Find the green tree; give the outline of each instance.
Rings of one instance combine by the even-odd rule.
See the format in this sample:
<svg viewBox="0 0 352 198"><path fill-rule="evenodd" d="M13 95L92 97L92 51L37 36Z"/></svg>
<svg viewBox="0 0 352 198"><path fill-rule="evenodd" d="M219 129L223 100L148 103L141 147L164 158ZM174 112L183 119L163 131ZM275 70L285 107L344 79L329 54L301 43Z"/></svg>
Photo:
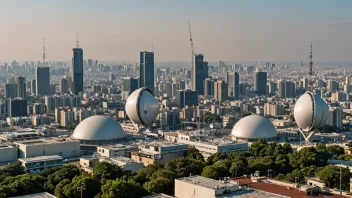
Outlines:
<svg viewBox="0 0 352 198"><path fill-rule="evenodd" d="M4 168L0 170L0 174L6 174L8 176L17 176L25 173L24 171L24 167L22 166L20 162L16 162L5 166Z"/></svg>
<svg viewBox="0 0 352 198"><path fill-rule="evenodd" d="M277 173L287 173L292 171L292 166L291 168L289 157L285 154L280 154L276 156L275 160L274 164L275 162L275 167L277 167L273 170Z"/></svg>
<svg viewBox="0 0 352 198"><path fill-rule="evenodd" d="M68 179L66 179L62 180L58 185L57 184L54 191L54 195L58 198L68 198L64 195L63 188L63 187L71 183L72 182Z"/></svg>
<svg viewBox="0 0 352 198"><path fill-rule="evenodd" d="M325 144L321 143L318 143L315 148L317 152L317 159L318 161L316 165L321 166L325 166L327 163L327 161L330 157L330 155L327 149Z"/></svg>
<svg viewBox="0 0 352 198"><path fill-rule="evenodd" d="M135 198L144 196L148 194L146 190L139 184L134 182L128 181L113 180L109 180L101 187L102 197L103 198Z"/></svg>
<svg viewBox="0 0 352 198"><path fill-rule="evenodd" d="M338 159L341 160L350 161L352 159L352 155L350 154L343 154L339 156Z"/></svg>
<svg viewBox="0 0 352 198"><path fill-rule="evenodd" d="M233 161L229 170L229 171L231 174L231 176L243 176L243 175L248 173L248 165L247 161L243 160L237 160Z"/></svg>
<svg viewBox="0 0 352 198"><path fill-rule="evenodd" d="M255 143L254 142L251 146L249 150L251 155L256 156L265 156L266 154L266 148L268 144L267 144L266 140L261 138L262 139L258 139Z"/></svg>
<svg viewBox="0 0 352 198"><path fill-rule="evenodd" d="M100 180L104 179L105 180L114 180L123 176L123 170L119 166L105 162L98 162L94 168L93 174L95 178L97 178Z"/></svg>
<svg viewBox="0 0 352 198"><path fill-rule="evenodd" d="M339 158L337 157L345 153L344 150L344 148L338 145L332 145L327 147L327 152L329 153L330 157L334 157L335 159Z"/></svg>
<svg viewBox="0 0 352 198"><path fill-rule="evenodd" d="M215 165L207 166L202 170L201 176L213 179L219 179L221 177L225 177L229 176L228 171L228 170L225 166L217 165L213 164Z"/></svg>
<svg viewBox="0 0 352 198"><path fill-rule="evenodd" d="M150 181L144 184L144 187L149 193L154 194L164 193L167 194L173 194L173 189L174 189L173 185L173 181L168 180L170 179L164 178L157 178L157 179Z"/></svg>
<svg viewBox="0 0 352 198"><path fill-rule="evenodd" d="M79 176L81 174L79 168L73 165L65 165L61 167L61 169L52 174L48 176L47 180L45 183L45 188L49 190L49 192L53 193L57 184L59 184L62 180L67 179L71 181L75 176Z"/></svg>
<svg viewBox="0 0 352 198"><path fill-rule="evenodd" d="M63 192L64 195L69 198L77 198L81 197L81 188L84 188L82 192L83 196L84 197L88 198L92 198L100 192L100 181L96 178L92 177L91 175L87 175L83 174L83 175L76 176L76 177L72 179L71 183L67 184L62 188Z"/></svg>
<svg viewBox="0 0 352 198"><path fill-rule="evenodd" d="M164 178L168 179L172 181L176 178L176 174L173 172L168 170L162 169L160 169L158 170L152 174L151 179L154 180L158 178Z"/></svg>
<svg viewBox="0 0 352 198"><path fill-rule="evenodd" d="M265 173L269 170L274 170L275 166L275 164L273 158L270 156L265 156L263 157L249 157L248 160L248 166L250 170L251 173L253 173L257 171L260 171L260 173Z"/></svg>
<svg viewBox="0 0 352 198"><path fill-rule="evenodd" d="M293 152L291 145L288 143L284 143L283 146L283 148L285 152L285 154L288 154Z"/></svg>
<svg viewBox="0 0 352 198"><path fill-rule="evenodd" d="M55 166L57 167L54 167L42 170L39 174L40 175L46 178L50 175L55 173L57 171L61 169L61 167L59 166Z"/></svg>
<svg viewBox="0 0 352 198"><path fill-rule="evenodd" d="M186 155L186 158L190 158L198 160L204 161L204 157L203 156L199 151L199 150L192 146L192 147L189 148Z"/></svg>
<svg viewBox="0 0 352 198"><path fill-rule="evenodd" d="M202 171L204 167L204 163L202 161L198 160L181 157L172 160L165 165L165 169L176 173L177 177L183 177L188 176L191 174L197 175L201 174Z"/></svg>
<svg viewBox="0 0 352 198"><path fill-rule="evenodd" d="M275 179L280 180L285 180L285 175L281 173L279 174L275 177Z"/></svg>
<svg viewBox="0 0 352 198"><path fill-rule="evenodd" d="M6 196L10 197L15 196L19 196L37 193L45 191L44 186L45 178L39 175L29 174L24 174L13 177L9 177L7 178L0 184L0 192L5 192ZM2 188L4 191L1 190Z"/></svg>
<svg viewBox="0 0 352 198"><path fill-rule="evenodd" d="M326 166L317 174L324 183L326 187L335 188L339 188L340 186L340 167L338 167L333 165L330 165ZM345 190L349 190L350 182L350 178L351 174L348 168L342 168L342 189Z"/></svg>
<svg viewBox="0 0 352 198"><path fill-rule="evenodd" d="M294 170L290 173L289 173L285 176L285 180L291 182L305 183L305 178L303 174L300 170L296 169Z"/></svg>
<svg viewBox="0 0 352 198"><path fill-rule="evenodd" d="M316 165L316 162L319 161L317 157L317 153L315 149L312 147L304 147L306 148L302 148L299 152L291 153L289 154L290 164L294 169L301 169L308 166L315 165Z"/></svg>

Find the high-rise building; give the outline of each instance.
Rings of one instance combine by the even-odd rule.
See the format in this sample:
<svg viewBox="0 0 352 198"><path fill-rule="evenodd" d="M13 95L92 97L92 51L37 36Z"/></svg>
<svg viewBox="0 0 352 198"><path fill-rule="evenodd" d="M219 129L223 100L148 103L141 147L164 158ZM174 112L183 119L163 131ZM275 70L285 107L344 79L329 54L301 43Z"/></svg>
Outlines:
<svg viewBox="0 0 352 198"><path fill-rule="evenodd" d="M259 95L266 95L267 85L267 73L265 72L260 72L258 71L254 73L254 91L256 91L256 94Z"/></svg>
<svg viewBox="0 0 352 198"><path fill-rule="evenodd" d="M204 62L204 58L203 54L196 54L192 57L194 58L192 68L192 90L194 91L198 91L199 96L200 95L204 95L204 81L208 76L208 62Z"/></svg>
<svg viewBox="0 0 352 198"><path fill-rule="evenodd" d="M283 115L284 113L284 106L282 104L272 103L274 104L270 103L265 103L264 106L264 115L268 115L273 116Z"/></svg>
<svg viewBox="0 0 352 198"><path fill-rule="evenodd" d="M131 78L127 77L129 78L124 78L123 81L123 90L124 92L128 92L130 94L134 91L139 88L138 83L139 85L138 79L132 78Z"/></svg>
<svg viewBox="0 0 352 198"><path fill-rule="evenodd" d="M181 80L177 82L177 88L176 86L177 90L181 90L185 89L185 84L186 84L184 80Z"/></svg>
<svg viewBox="0 0 352 198"><path fill-rule="evenodd" d="M8 111L9 117L14 117L27 116L27 100L19 99L10 99L9 102L9 106Z"/></svg>
<svg viewBox="0 0 352 198"><path fill-rule="evenodd" d="M36 70L36 95L38 96L42 96L49 95L50 93L50 74L49 67L37 67Z"/></svg>
<svg viewBox="0 0 352 198"><path fill-rule="evenodd" d="M228 96L236 98L240 97L239 96L239 73L237 72L228 72L227 75L228 92Z"/></svg>
<svg viewBox="0 0 352 198"><path fill-rule="evenodd" d="M328 80L327 83L327 87L329 91L337 91L338 89L338 82L334 80Z"/></svg>
<svg viewBox="0 0 352 198"><path fill-rule="evenodd" d="M341 108L335 107L337 108L330 108L329 111L329 120L328 118L327 124L330 126L338 127L339 128L343 127L342 123L343 115L342 117L342 112L343 112Z"/></svg>
<svg viewBox="0 0 352 198"><path fill-rule="evenodd" d="M140 70L139 87L145 87L149 88L154 94L154 52L150 52L144 51L145 52L140 52Z"/></svg>
<svg viewBox="0 0 352 198"><path fill-rule="evenodd" d="M178 106L178 107L182 108L186 106L198 106L198 95L197 91L189 90L178 90L176 94L176 103Z"/></svg>
<svg viewBox="0 0 352 198"><path fill-rule="evenodd" d="M204 81L204 96L214 96L214 80L210 78L206 78Z"/></svg>
<svg viewBox="0 0 352 198"><path fill-rule="evenodd" d="M82 94L84 90L83 71L83 49L78 46L75 48L73 48L72 68L72 90L73 94L77 95L81 92Z"/></svg>
<svg viewBox="0 0 352 198"><path fill-rule="evenodd" d="M38 115L47 113L47 106L45 104L41 103L34 103L32 109L33 107L33 114L37 114Z"/></svg>
<svg viewBox="0 0 352 198"><path fill-rule="evenodd" d="M112 73L110 73L109 76L109 81L115 81L116 78L114 74Z"/></svg>
<svg viewBox="0 0 352 198"><path fill-rule="evenodd" d="M67 78L61 78L60 81L60 89L61 93L69 93L69 83Z"/></svg>
<svg viewBox="0 0 352 198"><path fill-rule="evenodd" d="M17 85L12 83L6 83L5 86L5 97L8 98L15 98L17 95Z"/></svg>
<svg viewBox="0 0 352 198"><path fill-rule="evenodd" d="M288 81L278 80L277 85L278 83L278 96L282 98L291 98L296 96L295 82Z"/></svg>
<svg viewBox="0 0 352 198"><path fill-rule="evenodd" d="M34 79L35 80L31 80L30 83L31 89L31 93L32 95L36 95L36 80Z"/></svg>
<svg viewBox="0 0 352 198"><path fill-rule="evenodd" d="M225 81L221 80L216 80L218 81L214 82L214 98L218 101L226 101L228 98L228 85Z"/></svg>
<svg viewBox="0 0 352 198"><path fill-rule="evenodd" d="M24 77L16 77L17 94L17 97L19 97L23 99L26 99L26 81Z"/></svg>
<svg viewBox="0 0 352 198"><path fill-rule="evenodd" d="M180 111L176 109L171 110L167 109L163 109L160 113L160 121L161 129L164 130L176 130L180 129Z"/></svg>

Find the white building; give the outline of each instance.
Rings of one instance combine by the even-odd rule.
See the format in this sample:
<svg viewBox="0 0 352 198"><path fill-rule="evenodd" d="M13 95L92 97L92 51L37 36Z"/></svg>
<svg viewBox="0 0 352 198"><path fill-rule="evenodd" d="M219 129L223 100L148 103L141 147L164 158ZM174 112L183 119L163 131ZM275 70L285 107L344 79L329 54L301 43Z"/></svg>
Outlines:
<svg viewBox="0 0 352 198"><path fill-rule="evenodd" d="M52 167L61 166L63 165L63 156L53 155L51 156L42 156L30 158L21 158L17 160L23 164L21 165L25 168L24 170L25 172L33 174L38 173L41 171Z"/></svg>
<svg viewBox="0 0 352 198"><path fill-rule="evenodd" d="M2 163L13 162L17 160L18 156L18 150L16 146L12 144L0 144L0 163Z"/></svg>
<svg viewBox="0 0 352 198"><path fill-rule="evenodd" d="M43 156L58 155L63 157L64 158L72 158L79 157L80 155L80 145L79 141L75 141L69 140L68 141L61 139L43 138L41 139L37 139L21 141L14 142L17 146L19 150L19 157L22 158L30 158L34 157Z"/></svg>
<svg viewBox="0 0 352 198"><path fill-rule="evenodd" d="M343 116L342 115L342 109L338 108L330 108L329 111L329 116L327 124L331 126L338 127L336 128L341 128L343 126L342 123Z"/></svg>
<svg viewBox="0 0 352 198"><path fill-rule="evenodd" d="M131 143L132 144L120 144L110 145L98 146L97 148L97 152L98 152L100 156L108 157L112 158L113 157L130 157L132 152L134 152L138 151L138 146Z"/></svg>

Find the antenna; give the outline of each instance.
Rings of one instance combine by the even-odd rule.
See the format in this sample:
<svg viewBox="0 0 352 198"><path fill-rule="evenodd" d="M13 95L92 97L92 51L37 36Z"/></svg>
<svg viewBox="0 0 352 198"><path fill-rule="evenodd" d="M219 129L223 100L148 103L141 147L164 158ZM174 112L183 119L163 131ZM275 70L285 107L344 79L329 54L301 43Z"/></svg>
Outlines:
<svg viewBox="0 0 352 198"><path fill-rule="evenodd" d="M76 47L79 48L79 44L78 33L77 36Z"/></svg>
<svg viewBox="0 0 352 198"><path fill-rule="evenodd" d="M313 62L312 57L313 59L312 46L312 41L310 47L309 63L309 84L308 91L311 91L312 93L313 89L313 83L312 79L313 71Z"/></svg>
<svg viewBox="0 0 352 198"><path fill-rule="evenodd" d="M43 36L43 64L45 65L46 58L45 51L45 41Z"/></svg>

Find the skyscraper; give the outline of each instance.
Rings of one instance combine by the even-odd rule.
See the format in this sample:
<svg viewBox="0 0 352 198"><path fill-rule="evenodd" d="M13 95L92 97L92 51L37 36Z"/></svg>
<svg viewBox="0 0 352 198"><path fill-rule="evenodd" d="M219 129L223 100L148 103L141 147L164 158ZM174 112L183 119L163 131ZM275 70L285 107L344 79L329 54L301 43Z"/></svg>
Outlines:
<svg viewBox="0 0 352 198"><path fill-rule="evenodd" d="M228 91L228 96L236 98L240 97L239 96L239 73L237 72L230 72L228 73L227 74Z"/></svg>
<svg viewBox="0 0 352 198"><path fill-rule="evenodd" d="M15 98L17 95L17 85L12 83L6 83L5 86L5 97L8 98Z"/></svg>
<svg viewBox="0 0 352 198"><path fill-rule="evenodd" d="M204 81L204 96L214 96L214 80L210 78L206 78Z"/></svg>
<svg viewBox="0 0 352 198"><path fill-rule="evenodd" d="M124 92L128 92L128 94L130 94L137 89L138 89L139 85L138 87L138 79L132 78L124 78L123 81L123 90Z"/></svg>
<svg viewBox="0 0 352 198"><path fill-rule="evenodd" d="M218 101L226 101L228 98L228 85L225 81L221 80L216 80L218 81L214 82L214 98Z"/></svg>
<svg viewBox="0 0 352 198"><path fill-rule="evenodd" d="M23 116L27 116L27 100L17 99L11 99L9 102L9 110L8 108L9 113L9 117L16 117Z"/></svg>
<svg viewBox="0 0 352 198"><path fill-rule="evenodd" d="M23 99L26 99L26 85L25 78L23 77L16 77L17 94L17 97L19 97Z"/></svg>
<svg viewBox="0 0 352 198"><path fill-rule="evenodd" d="M68 79L66 78L61 78L60 81L60 89L61 93L69 93L69 86Z"/></svg>
<svg viewBox="0 0 352 198"><path fill-rule="evenodd" d="M36 80L35 79L30 81L31 93L32 95L36 95Z"/></svg>
<svg viewBox="0 0 352 198"><path fill-rule="evenodd" d="M76 48L73 48L72 68L72 92L76 95L81 92L83 93L84 88L83 75L83 52L82 48L79 48L78 42L77 40L77 44Z"/></svg>
<svg viewBox="0 0 352 198"><path fill-rule="evenodd" d="M187 90L178 90L176 94L176 103L178 106L178 107L182 108L186 106L198 106L198 95L197 91Z"/></svg>
<svg viewBox="0 0 352 198"><path fill-rule="evenodd" d="M204 58L203 54L196 54L192 57L194 58L192 68L192 90L197 91L199 95L204 95L204 81L208 76L208 62L204 62Z"/></svg>
<svg viewBox="0 0 352 198"><path fill-rule="evenodd" d="M256 91L257 95L266 95L267 91L266 92L267 86L267 73L265 72L260 72L258 71L254 73L254 91Z"/></svg>
<svg viewBox="0 0 352 198"><path fill-rule="evenodd" d="M145 52L140 52L140 70L139 87L145 87L149 88L154 94L154 52L150 52L144 51Z"/></svg>
<svg viewBox="0 0 352 198"><path fill-rule="evenodd" d="M50 93L50 76L49 67L37 67L36 70L36 95L39 96L49 95Z"/></svg>

